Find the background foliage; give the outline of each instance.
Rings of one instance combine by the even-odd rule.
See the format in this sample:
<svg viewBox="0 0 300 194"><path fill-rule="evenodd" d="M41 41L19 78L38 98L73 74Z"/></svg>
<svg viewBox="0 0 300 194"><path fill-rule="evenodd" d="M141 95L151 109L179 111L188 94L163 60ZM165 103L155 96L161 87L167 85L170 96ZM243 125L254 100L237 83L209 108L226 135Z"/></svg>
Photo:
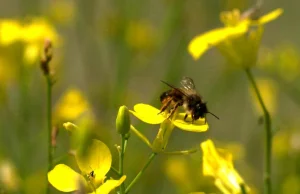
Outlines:
<svg viewBox="0 0 300 194"><path fill-rule="evenodd" d="M185 133L175 129L167 147L172 150L187 149L208 138L212 138L218 147L227 148L233 152L236 168L251 188L258 193L262 191L263 139L264 134L260 110L257 106L245 76L240 69L228 65L223 57L213 48L198 61L194 61L187 51L188 42L197 34L221 26L219 15L221 11L237 8L244 10L252 6L256 2L243 0L223 0L219 1L189 0L138 1L104 0L77 1L65 0L15 0L5 1L1 0L0 5L0 20L12 19L22 23L31 23L36 17L45 20L54 30L58 39L54 43L54 66L56 82L53 91L54 121L60 129L63 122L73 120L76 124L75 110L62 110L62 96L68 91L79 92L72 103L87 112L93 122L88 124L97 138L109 145L116 167L117 163L117 151L114 146L120 140L115 130L115 118L119 106L124 104L130 108L135 104L141 102L159 106L159 94L167 88L159 80L164 80L176 85L183 75L193 78L200 93L208 103L210 110L219 116L220 121L208 116L210 128L206 133ZM2 188L13 193L41 193L45 188L47 165L46 98L45 81L39 67L38 58L26 58L27 43L17 41L10 45L0 44L0 193ZM299 136L300 75L299 40L300 27L296 24L299 17L298 2L276 1L264 1L262 13L281 7L286 12L275 22L266 25L257 65L254 72L272 117L274 130L273 167L273 183L274 193L300 193L300 170L298 166L300 149ZM213 192L218 193L211 180L201 175L201 152L188 156L161 156L156 159L136 186L132 189L132 193L186 193L194 191ZM133 135L127 148L125 163L125 173L130 181L145 162L150 150ZM60 130L55 157L62 157L69 149L69 138L66 130ZM154 137L157 132L157 126L149 127L132 118L133 122L149 137ZM74 163L69 157L65 157L63 162Z"/></svg>

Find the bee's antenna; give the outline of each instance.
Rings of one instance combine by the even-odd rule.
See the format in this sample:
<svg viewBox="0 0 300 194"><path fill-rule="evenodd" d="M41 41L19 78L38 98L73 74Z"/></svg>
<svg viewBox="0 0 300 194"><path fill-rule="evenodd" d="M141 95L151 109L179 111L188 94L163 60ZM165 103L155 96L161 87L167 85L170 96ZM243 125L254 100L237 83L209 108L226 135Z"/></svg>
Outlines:
<svg viewBox="0 0 300 194"><path fill-rule="evenodd" d="M215 117L215 118L219 119L219 117L214 114L210 112L206 112L209 113Z"/></svg>

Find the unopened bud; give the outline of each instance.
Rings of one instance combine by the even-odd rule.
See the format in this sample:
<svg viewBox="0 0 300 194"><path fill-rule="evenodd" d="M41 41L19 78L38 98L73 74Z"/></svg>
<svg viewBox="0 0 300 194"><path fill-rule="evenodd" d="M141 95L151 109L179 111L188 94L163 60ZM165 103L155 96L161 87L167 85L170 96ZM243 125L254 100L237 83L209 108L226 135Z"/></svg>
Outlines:
<svg viewBox="0 0 300 194"><path fill-rule="evenodd" d="M121 106L119 109L118 114L116 120L116 128L118 133L122 135L127 135L125 136L130 137L126 134L128 134L130 130L130 124L131 124L130 120L130 116L128 108L125 106Z"/></svg>
<svg viewBox="0 0 300 194"><path fill-rule="evenodd" d="M68 131L73 132L77 130L78 128L76 125L70 122L67 122L63 124L63 127Z"/></svg>
<svg viewBox="0 0 300 194"><path fill-rule="evenodd" d="M42 70L44 74L44 75L48 76L50 73L50 69L49 64L52 58L52 44L50 40L48 39L46 39L44 43L44 51L43 56L40 61L40 65Z"/></svg>

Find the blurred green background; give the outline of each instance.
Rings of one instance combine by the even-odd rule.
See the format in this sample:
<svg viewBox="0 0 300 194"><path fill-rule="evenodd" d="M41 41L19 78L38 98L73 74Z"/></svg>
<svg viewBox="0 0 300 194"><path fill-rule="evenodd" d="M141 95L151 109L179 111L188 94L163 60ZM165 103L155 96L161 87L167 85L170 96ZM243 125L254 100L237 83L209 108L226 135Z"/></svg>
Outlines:
<svg viewBox="0 0 300 194"><path fill-rule="evenodd" d="M208 103L209 110L219 116L220 120L208 115L210 129L204 133L189 133L175 129L168 145L168 150L181 150L199 146L200 142L208 138L213 139L218 147L225 148L233 152L235 167L255 193L262 193L263 172L264 130L261 121L262 112L256 105L256 100L252 94L245 73L240 69L232 66L214 49L209 50L200 60L194 61L187 51L187 45L194 36L222 25L219 19L219 12L236 8L245 10L255 4L255 1L237 0L153 0L149 1L95 0L83 1L61 0L0 0L0 20L11 19L21 22L30 22L32 18L39 17L45 19L55 30L59 39L54 45L54 58L51 64L55 74L56 83L53 89L53 106L55 111L61 98L69 88L77 88L86 99L96 122L91 128L96 137L108 145L113 155L113 166L117 166L118 158L114 144L120 144L120 139L115 129L115 118L119 105L127 105L131 110L134 104L143 102L160 107L159 96L166 88L159 80L164 80L177 86L183 75L193 78L199 92ZM39 66L38 59L29 62L23 59L25 43L17 42L9 45L0 45L0 193L43 193L46 184L47 158L46 97L46 83ZM300 1L264 1L262 14L277 8L284 8L284 14L276 20L266 25L257 65L254 69L255 76L272 116L274 134L273 159L273 183L274 193L300 194L300 120L300 49L300 28L298 24ZM211 179L201 175L201 152L188 156L168 156L162 155L156 158L139 182L134 187L131 193L185 193L197 191L219 193ZM125 161L125 173L129 182L145 163L151 150L132 134L129 141ZM64 130L60 130L55 157L62 157L69 149L69 134ZM151 139L157 134L158 126L144 125L132 116L132 123ZM62 129L61 123L69 120L58 118L53 123ZM69 164L71 159L67 157L61 162ZM59 193L52 187L51 193ZM7 184L14 179L12 185Z"/></svg>

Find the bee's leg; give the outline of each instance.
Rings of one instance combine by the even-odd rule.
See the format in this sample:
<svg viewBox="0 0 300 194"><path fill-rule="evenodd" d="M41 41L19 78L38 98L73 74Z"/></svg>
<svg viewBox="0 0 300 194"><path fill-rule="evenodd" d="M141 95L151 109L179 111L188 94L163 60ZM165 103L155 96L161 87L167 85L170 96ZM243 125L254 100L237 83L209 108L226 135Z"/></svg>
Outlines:
<svg viewBox="0 0 300 194"><path fill-rule="evenodd" d="M176 103L172 109L168 117L168 119L174 114L180 104L181 103Z"/></svg>
<svg viewBox="0 0 300 194"><path fill-rule="evenodd" d="M163 103L163 106L161 108L159 113L157 114L159 114L163 112L167 109L168 106L169 108L170 103L171 105L172 99L170 99L165 103Z"/></svg>
<svg viewBox="0 0 300 194"><path fill-rule="evenodd" d="M188 115L187 112L184 117L184 120L185 122Z"/></svg>

